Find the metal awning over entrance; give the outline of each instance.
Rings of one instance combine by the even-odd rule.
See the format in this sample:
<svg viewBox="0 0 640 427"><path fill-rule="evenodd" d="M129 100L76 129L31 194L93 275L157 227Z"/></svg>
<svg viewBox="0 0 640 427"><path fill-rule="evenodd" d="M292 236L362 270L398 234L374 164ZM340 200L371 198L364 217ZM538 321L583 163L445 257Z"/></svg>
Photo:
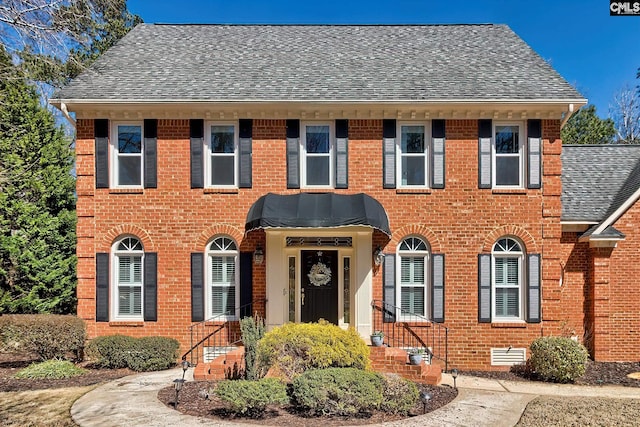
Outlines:
<svg viewBox="0 0 640 427"><path fill-rule="evenodd" d="M391 236L388 218L383 206L375 199L363 193L350 195L330 193L303 193L287 195L268 193L257 200L249 210L245 227L246 231L268 228L320 228L354 226L369 226Z"/></svg>

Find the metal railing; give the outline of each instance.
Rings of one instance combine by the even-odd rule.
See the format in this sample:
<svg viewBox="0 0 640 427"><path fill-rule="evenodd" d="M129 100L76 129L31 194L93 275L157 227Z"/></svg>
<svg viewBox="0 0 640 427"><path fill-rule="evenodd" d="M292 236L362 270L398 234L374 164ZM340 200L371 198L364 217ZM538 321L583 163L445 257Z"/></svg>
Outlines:
<svg viewBox="0 0 640 427"><path fill-rule="evenodd" d="M256 313L264 318L266 309L266 299L255 300L250 303L245 304L200 322L192 324L189 328L190 338L190 348L182 357L183 360L189 360L189 363L194 366L201 361L209 361L222 354L226 353L229 349L229 347L233 347L242 341L242 337L239 320L243 318L252 316Z"/></svg>
<svg viewBox="0 0 640 427"><path fill-rule="evenodd" d="M373 300L371 304L373 312L373 331L381 331L384 335L383 341L384 345L410 350L417 349L428 355L443 362L445 366L445 371L448 371L448 328L424 316L410 312L380 300Z"/></svg>

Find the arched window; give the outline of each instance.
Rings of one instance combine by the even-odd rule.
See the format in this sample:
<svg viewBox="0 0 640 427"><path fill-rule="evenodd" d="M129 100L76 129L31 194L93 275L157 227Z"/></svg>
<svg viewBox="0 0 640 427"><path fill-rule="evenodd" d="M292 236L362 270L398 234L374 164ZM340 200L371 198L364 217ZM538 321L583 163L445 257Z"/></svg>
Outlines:
<svg viewBox="0 0 640 427"><path fill-rule="evenodd" d="M398 293L397 300L401 309L400 317L407 316L411 314L415 314L423 316L428 316L427 309L428 305L427 300L429 294L427 291L428 281L429 249L427 244L422 238L413 236L402 240L398 246L397 255L398 260L397 265L399 270L397 276L400 282L396 288Z"/></svg>
<svg viewBox="0 0 640 427"><path fill-rule="evenodd" d="M238 304L238 250L235 241L229 237L225 236L220 236L213 239L207 249L207 296L207 318L219 317L232 318L236 317L235 310Z"/></svg>
<svg viewBox="0 0 640 427"><path fill-rule="evenodd" d="M142 307L143 295L143 261L144 253L143 246L139 239L132 237L125 237L115 242L113 246L114 274L115 281L114 282L113 297L115 313L116 318L131 319L142 319L143 315Z"/></svg>
<svg viewBox="0 0 640 427"><path fill-rule="evenodd" d="M513 238L507 237L502 237L494 245L492 249L493 279L493 317L496 319L510 319L519 320L523 318L523 272L524 252L521 244Z"/></svg>

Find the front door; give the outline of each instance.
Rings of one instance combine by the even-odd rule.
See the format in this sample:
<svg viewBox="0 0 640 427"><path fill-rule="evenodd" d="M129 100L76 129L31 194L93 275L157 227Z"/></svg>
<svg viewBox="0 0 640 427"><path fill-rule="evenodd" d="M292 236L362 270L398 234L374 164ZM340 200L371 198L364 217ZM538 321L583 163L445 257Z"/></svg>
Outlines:
<svg viewBox="0 0 640 427"><path fill-rule="evenodd" d="M334 324L338 324L338 251L333 250L302 250L301 255L302 266L301 287L301 322L316 322L322 318Z"/></svg>

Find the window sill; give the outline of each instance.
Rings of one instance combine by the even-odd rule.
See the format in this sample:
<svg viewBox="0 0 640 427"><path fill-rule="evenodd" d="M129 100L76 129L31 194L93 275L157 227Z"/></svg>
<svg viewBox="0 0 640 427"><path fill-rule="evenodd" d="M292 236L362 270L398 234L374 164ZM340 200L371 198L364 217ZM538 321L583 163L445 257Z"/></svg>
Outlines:
<svg viewBox="0 0 640 427"><path fill-rule="evenodd" d="M396 189L396 194L427 194L427 195L432 193L432 190L428 188L399 188L401 189Z"/></svg>
<svg viewBox="0 0 640 427"><path fill-rule="evenodd" d="M144 321L136 321L117 320L113 321L110 321L109 324L110 327L143 327L144 325Z"/></svg>
<svg viewBox="0 0 640 427"><path fill-rule="evenodd" d="M527 194L527 189L509 189L493 188L492 190L492 194Z"/></svg>
<svg viewBox="0 0 640 427"><path fill-rule="evenodd" d="M491 325L492 328L512 328L510 329L519 328L525 328L527 327L527 323L523 321L512 321L510 322L492 322Z"/></svg>
<svg viewBox="0 0 640 427"><path fill-rule="evenodd" d="M142 188L110 188L109 190L109 194L144 194L144 189Z"/></svg>
<svg viewBox="0 0 640 427"><path fill-rule="evenodd" d="M237 194L239 193L239 189L237 188L206 188L203 190L204 194Z"/></svg>

